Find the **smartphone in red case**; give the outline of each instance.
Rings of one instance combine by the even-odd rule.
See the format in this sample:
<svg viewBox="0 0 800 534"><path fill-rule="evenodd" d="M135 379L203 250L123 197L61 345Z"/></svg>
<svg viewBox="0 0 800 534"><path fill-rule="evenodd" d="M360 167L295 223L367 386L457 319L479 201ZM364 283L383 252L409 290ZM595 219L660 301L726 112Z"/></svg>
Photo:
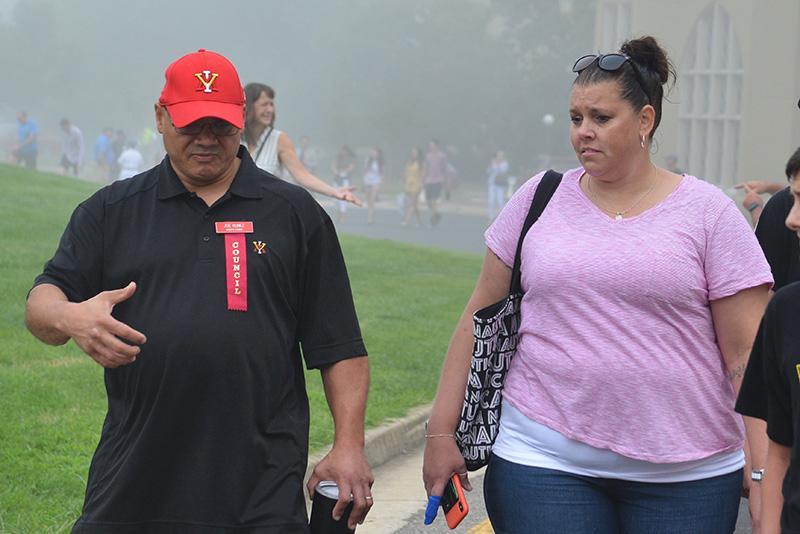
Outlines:
<svg viewBox="0 0 800 534"><path fill-rule="evenodd" d="M446 486L441 499L441 506L443 510L447 524L450 529L456 528L468 513L469 509L460 480L459 474L454 474Z"/></svg>

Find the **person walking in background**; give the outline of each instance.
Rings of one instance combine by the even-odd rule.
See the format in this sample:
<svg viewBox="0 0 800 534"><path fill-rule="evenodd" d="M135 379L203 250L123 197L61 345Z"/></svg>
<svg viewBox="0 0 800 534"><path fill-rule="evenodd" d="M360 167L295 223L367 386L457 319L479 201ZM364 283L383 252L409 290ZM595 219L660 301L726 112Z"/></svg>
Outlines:
<svg viewBox="0 0 800 534"><path fill-rule="evenodd" d="M349 190L351 187L351 179L355 166L355 155L348 145L343 145L332 163L331 167L334 177L336 188L340 190ZM336 222L340 223L345 221L347 212L347 201L338 199L336 213Z"/></svg>
<svg viewBox="0 0 800 534"><path fill-rule="evenodd" d="M420 149L414 147L411 151L405 170L405 185L404 189L405 195L404 217L401 225L406 226L410 221L413 214L418 225L422 223L418 207L419 197L422 190L422 175L421 177L423 163Z"/></svg>
<svg viewBox="0 0 800 534"><path fill-rule="evenodd" d="M757 226L765 206L765 202L761 196L763 194L775 195L784 190L786 191L781 195L782 201L780 201L781 207L777 222L779 227L786 231L784 222L791 206L791 197L785 184L760 180L754 180L734 185L735 189L740 189L746 192L740 204L749 212L753 226ZM799 148L787 165L786 171L788 174L790 165L793 167L800 164ZM792 175L787 174L787 178L792 179Z"/></svg>
<svg viewBox="0 0 800 534"><path fill-rule="evenodd" d="M152 127L145 127L140 134L136 148L141 154L145 162L157 162L161 159L158 155L161 145L160 136Z"/></svg>
<svg viewBox="0 0 800 534"><path fill-rule="evenodd" d="M120 173L118 179L122 180L133 177L141 172L144 165L144 158L142 154L137 148L137 142L134 140L129 140L126 145L126 147L119 157L117 162L120 167Z"/></svg>
<svg viewBox="0 0 800 534"><path fill-rule="evenodd" d="M491 222L496 218L505 204L506 200L506 193L508 188L509 164L503 151L497 150L487 169L488 205L488 220Z"/></svg>
<svg viewBox="0 0 800 534"><path fill-rule="evenodd" d="M245 128L242 140L256 163L260 168L277 177L282 177L284 168L288 171L294 181L312 191L360 206L361 202L353 192L353 187L334 188L307 170L298 157L293 142L285 132L275 129L275 92L270 86L259 83L249 83L244 88L247 101Z"/></svg>
<svg viewBox="0 0 800 534"><path fill-rule="evenodd" d="M501 427L483 480L487 512L496 532L687 532L727 534L735 529L746 461L742 420L732 409L773 278L751 229L733 201L716 187L693 176L672 173L653 164L649 149L662 116L663 86L676 76L665 52L651 36L625 42L618 53L582 56L572 66L576 76L570 95L571 143L581 167L567 171L544 212L528 233L521 250L521 324L513 362L503 385ZM428 494L440 496L449 477L458 472L468 484L464 460L452 436L458 424L473 347L472 313L507 296L518 237L543 173L531 178L515 193L486 233L487 252L477 285L458 324L448 350L428 427L422 474ZM765 437L748 424L750 449L764 446ZM758 529L759 511L751 489L751 514Z"/></svg>
<svg viewBox="0 0 800 534"><path fill-rule="evenodd" d="M442 150L438 141L432 140L429 144L428 151L425 157L423 167L423 181L425 192L426 203L430 214L430 222L432 226L437 225L441 218L438 209L438 202L443 190L445 180L447 175L448 163L447 156Z"/></svg>
<svg viewBox="0 0 800 534"><path fill-rule="evenodd" d="M94 146L94 159L98 172L99 178L104 179L110 176L110 167L113 162L113 151L111 146L112 142L113 132L113 128L105 128L100 135L96 138Z"/></svg>
<svg viewBox="0 0 800 534"><path fill-rule="evenodd" d="M80 167L82 163L84 154L84 141L82 132L76 125L72 124L68 119L65 118L60 121L60 125L62 132L62 153L60 162L64 175L71 171L74 176L78 176Z"/></svg>
<svg viewBox="0 0 800 534"><path fill-rule="evenodd" d="M13 148L11 153L13 162L18 165L23 165L27 168L35 171L37 167L38 149L38 126L35 120L29 117L26 111L22 111L17 114L18 127L17 125L17 143Z"/></svg>
<svg viewBox="0 0 800 534"><path fill-rule="evenodd" d="M310 140L308 136L303 135L300 138L297 152L298 158L303 165L310 173L314 174L316 171L318 158L315 148L310 145Z"/></svg>
<svg viewBox="0 0 800 534"><path fill-rule="evenodd" d="M303 367L319 369L334 425L333 447L314 467L307 487L311 496L320 480L335 481L341 496L332 513L341 514L350 505L349 528L362 521L372 505L372 475L364 453L364 418L370 372L340 245L330 218L305 190L258 169L240 142L246 103L236 69L225 57L204 49L177 59L167 68L165 84L155 107L155 119L168 156L157 166L133 178L105 186L76 208L55 254L37 278L27 300L26 325L36 338L56 346L71 340L104 369L109 409L89 472L83 509L72 531L113 533L216 532L308 533L308 519L302 483L308 460L309 410Z"/></svg>
<svg viewBox="0 0 800 534"><path fill-rule="evenodd" d="M374 224L375 220L375 206L383 177L384 162L382 152L379 148L375 147L371 149L364 166L363 184L365 193L367 198L368 218L368 224Z"/></svg>
<svg viewBox="0 0 800 534"><path fill-rule="evenodd" d="M453 194L457 189L460 183L460 178L459 171L448 157L448 162L446 168L444 186L444 196L446 201L450 201Z"/></svg>
<svg viewBox="0 0 800 534"><path fill-rule="evenodd" d="M114 138L111 143L111 164L109 168L109 181L116 181L119 177L121 168L119 163L119 159L126 145L126 141L127 137L124 131L120 129L118 129Z"/></svg>

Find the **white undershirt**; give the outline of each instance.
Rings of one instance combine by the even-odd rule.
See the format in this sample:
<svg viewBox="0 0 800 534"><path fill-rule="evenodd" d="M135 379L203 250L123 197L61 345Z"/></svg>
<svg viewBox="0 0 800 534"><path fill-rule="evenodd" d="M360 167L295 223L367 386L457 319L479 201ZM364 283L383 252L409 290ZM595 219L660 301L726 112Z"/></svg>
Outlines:
<svg viewBox="0 0 800 534"><path fill-rule="evenodd" d="M716 454L700 460L661 464L629 458L607 449L598 448L570 439L546 426L529 419L503 399L499 434L491 452L508 461L528 466L552 469L585 476L655 483L681 482L705 479L731 473L745 466L743 450Z"/></svg>

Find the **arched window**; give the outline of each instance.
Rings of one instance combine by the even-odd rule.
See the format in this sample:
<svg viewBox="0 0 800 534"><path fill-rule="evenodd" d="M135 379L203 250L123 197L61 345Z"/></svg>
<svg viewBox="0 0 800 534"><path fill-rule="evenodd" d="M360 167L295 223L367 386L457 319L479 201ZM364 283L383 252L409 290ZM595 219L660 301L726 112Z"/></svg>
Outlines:
<svg viewBox="0 0 800 534"><path fill-rule="evenodd" d="M695 23L689 38L681 67L679 149L679 165L688 172L724 188L731 186L736 180L741 117L741 102L743 78L743 70L740 49L730 16L720 4L715 2L705 9Z"/></svg>
<svg viewBox="0 0 800 534"><path fill-rule="evenodd" d="M631 5L629 0L624 0L620 1L608 1L603 4L603 27L601 52L607 53L616 51L624 41L630 38L631 34Z"/></svg>

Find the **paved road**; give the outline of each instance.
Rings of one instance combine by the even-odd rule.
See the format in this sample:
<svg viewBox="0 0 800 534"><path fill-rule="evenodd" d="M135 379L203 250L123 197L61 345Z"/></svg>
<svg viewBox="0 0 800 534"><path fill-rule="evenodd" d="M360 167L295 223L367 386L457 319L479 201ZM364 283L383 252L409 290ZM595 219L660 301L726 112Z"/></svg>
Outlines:
<svg viewBox="0 0 800 534"><path fill-rule="evenodd" d="M488 224L484 215L478 215L482 209L479 205L467 203L456 205L446 205L441 221L434 228L428 224L401 226L402 217L397 209L391 208L389 203L382 203L382 209L376 211L376 222L371 225L367 224L365 208L350 208L345 221L337 224L337 231L341 234L350 234L379 239L384 239L449 250L483 255L485 248L483 234ZM328 211L333 218L333 207L330 202L321 201ZM427 221L426 212L422 211L423 220Z"/></svg>

